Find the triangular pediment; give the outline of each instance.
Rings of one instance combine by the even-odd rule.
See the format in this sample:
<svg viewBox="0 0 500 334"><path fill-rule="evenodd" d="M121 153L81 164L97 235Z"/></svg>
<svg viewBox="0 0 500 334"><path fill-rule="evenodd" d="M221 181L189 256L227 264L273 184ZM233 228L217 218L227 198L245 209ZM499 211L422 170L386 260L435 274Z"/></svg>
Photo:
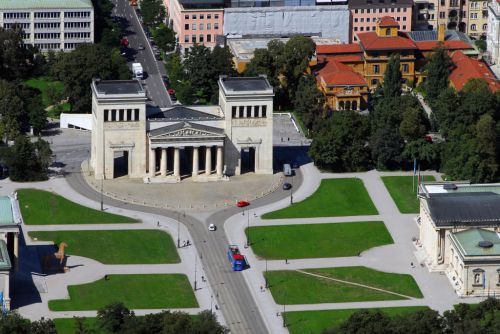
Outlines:
<svg viewBox="0 0 500 334"><path fill-rule="evenodd" d="M150 131L150 139L185 138L214 137L224 137L224 133L223 129L198 124L189 122L181 122Z"/></svg>

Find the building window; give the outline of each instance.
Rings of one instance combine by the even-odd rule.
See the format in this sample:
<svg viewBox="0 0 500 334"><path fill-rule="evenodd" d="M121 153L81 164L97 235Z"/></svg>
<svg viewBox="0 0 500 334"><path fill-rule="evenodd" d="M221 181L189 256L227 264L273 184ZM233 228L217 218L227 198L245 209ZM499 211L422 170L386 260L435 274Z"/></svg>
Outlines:
<svg viewBox="0 0 500 334"><path fill-rule="evenodd" d="M185 35L184 41L185 43L189 43L189 40L190 36L189 35Z"/></svg>
<svg viewBox="0 0 500 334"><path fill-rule="evenodd" d="M197 28L196 23L193 23L192 26L192 30L197 30Z"/></svg>
<svg viewBox="0 0 500 334"><path fill-rule="evenodd" d="M400 17L396 17L398 18L395 20L400 21ZM420 15L419 14L419 16L420 16Z"/></svg>
<svg viewBox="0 0 500 334"><path fill-rule="evenodd" d="M487 24L483 24L482 29L484 31L488 30L487 29Z"/></svg>
<svg viewBox="0 0 500 334"><path fill-rule="evenodd" d="M108 109L104 109L104 122L108 122L109 120L109 111Z"/></svg>
<svg viewBox="0 0 500 334"><path fill-rule="evenodd" d="M130 121L132 120L132 109L127 109L127 120Z"/></svg>
<svg viewBox="0 0 500 334"><path fill-rule="evenodd" d="M124 119L124 109L119 109L118 117L118 121L123 121Z"/></svg>
<svg viewBox="0 0 500 334"><path fill-rule="evenodd" d="M356 18L355 17L354 22L358 22L358 18Z"/></svg>
<svg viewBox="0 0 500 334"><path fill-rule="evenodd" d="M360 18L360 22L364 22L364 18Z"/></svg>
<svg viewBox="0 0 500 334"><path fill-rule="evenodd" d="M236 106L232 106L232 117L235 118L236 116L237 111L237 107Z"/></svg>
<svg viewBox="0 0 500 334"><path fill-rule="evenodd" d="M397 8L397 12L399 13L400 12L400 8Z"/></svg>
<svg viewBox="0 0 500 334"><path fill-rule="evenodd" d="M214 29L217 30L219 29L219 24L218 23L214 23Z"/></svg>
<svg viewBox="0 0 500 334"><path fill-rule="evenodd" d="M185 30L189 30L189 24L185 24Z"/></svg>
<svg viewBox="0 0 500 334"><path fill-rule="evenodd" d="M358 9L356 9L353 11L357 14L358 13Z"/></svg>
<svg viewBox="0 0 500 334"><path fill-rule="evenodd" d="M390 36L391 34L391 29L387 28L385 32L386 37L387 36Z"/></svg>
<svg viewBox="0 0 500 334"><path fill-rule="evenodd" d="M444 19L445 17L445 11L444 13L443 11L439 13L439 17L440 19Z"/></svg>
<svg viewBox="0 0 500 334"><path fill-rule="evenodd" d="M239 115L237 115L241 118L245 117L244 116L244 109L245 107L243 106L239 106Z"/></svg>
<svg viewBox="0 0 500 334"><path fill-rule="evenodd" d="M476 28L476 24L472 24L471 26L471 30L474 31L478 30Z"/></svg>
<svg viewBox="0 0 500 334"><path fill-rule="evenodd" d="M219 14L214 14L214 19L219 19Z"/></svg>
<svg viewBox="0 0 500 334"><path fill-rule="evenodd" d="M479 268L473 270L473 286L478 287L483 286L484 288L484 283L485 277L484 278L485 271Z"/></svg>
<svg viewBox="0 0 500 334"><path fill-rule="evenodd" d="M200 35L199 36L199 42L202 43L204 42L204 35L202 34Z"/></svg>
<svg viewBox="0 0 500 334"><path fill-rule="evenodd" d="M207 37L207 42L211 42L211 34L208 34Z"/></svg>
<svg viewBox="0 0 500 334"><path fill-rule="evenodd" d="M375 31L376 29L376 27L374 26L372 26L372 31Z"/></svg>
<svg viewBox="0 0 500 334"><path fill-rule="evenodd" d="M249 118L251 117L251 112L252 108L251 106L247 106L246 109L246 117Z"/></svg>
<svg viewBox="0 0 500 334"><path fill-rule="evenodd" d="M139 109L134 109L134 121L139 121Z"/></svg>
<svg viewBox="0 0 500 334"><path fill-rule="evenodd" d="M366 18L366 22L370 22L370 18Z"/></svg>
<svg viewBox="0 0 500 334"><path fill-rule="evenodd" d="M373 73L375 74L379 74L380 72L380 70L379 65L373 65Z"/></svg>
<svg viewBox="0 0 500 334"><path fill-rule="evenodd" d="M199 30L204 30L204 25L205 24L201 23L199 25Z"/></svg>
<svg viewBox="0 0 500 334"><path fill-rule="evenodd" d="M211 30L212 26L211 27L211 23L207 23L207 30Z"/></svg>
<svg viewBox="0 0 500 334"><path fill-rule="evenodd" d="M406 30L406 25L403 25L402 29L403 27L403 30Z"/></svg>
<svg viewBox="0 0 500 334"><path fill-rule="evenodd" d="M254 117L262 117L259 115L260 111L260 107L258 106L254 106Z"/></svg>
<svg viewBox="0 0 500 334"><path fill-rule="evenodd" d="M200 19L204 19L204 14L200 14Z"/></svg>
<svg viewBox="0 0 500 334"><path fill-rule="evenodd" d="M211 19L211 14L207 14L207 19Z"/></svg>
<svg viewBox="0 0 500 334"><path fill-rule="evenodd" d="M358 31L358 27L354 27L354 31Z"/></svg>
<svg viewBox="0 0 500 334"><path fill-rule="evenodd" d="M196 35L192 35L191 38L192 43L196 43Z"/></svg>
<svg viewBox="0 0 500 334"><path fill-rule="evenodd" d="M364 31L364 27L360 27L360 31Z"/></svg>
<svg viewBox="0 0 500 334"><path fill-rule="evenodd" d="M402 64L402 72L404 73L408 73L409 71L409 65L407 64Z"/></svg>
<svg viewBox="0 0 500 334"><path fill-rule="evenodd" d="M116 109L112 109L111 112L111 121L116 121Z"/></svg>
<svg viewBox="0 0 500 334"><path fill-rule="evenodd" d="M360 12L362 15L364 13L364 9L361 9Z"/></svg>
<svg viewBox="0 0 500 334"><path fill-rule="evenodd" d="M371 85L377 85L378 83L378 79L372 79L371 81Z"/></svg>
<svg viewBox="0 0 500 334"><path fill-rule="evenodd" d="M193 20L197 18L197 15L195 14L193 14L192 17Z"/></svg>
<svg viewBox="0 0 500 334"><path fill-rule="evenodd" d="M498 269L497 272L497 277L498 275L497 280L497 285L500 285L500 269Z"/></svg>
<svg viewBox="0 0 500 334"><path fill-rule="evenodd" d="M406 17L403 17L403 21L406 21Z"/></svg>
<svg viewBox="0 0 500 334"><path fill-rule="evenodd" d="M262 107L262 117L265 117L263 118L267 117L267 107L268 106L264 105Z"/></svg>
<svg viewBox="0 0 500 334"><path fill-rule="evenodd" d="M189 19L189 15L186 14L185 17L185 19Z"/></svg>
<svg viewBox="0 0 500 334"><path fill-rule="evenodd" d="M393 13L394 12L394 8L391 8L391 12Z"/></svg>

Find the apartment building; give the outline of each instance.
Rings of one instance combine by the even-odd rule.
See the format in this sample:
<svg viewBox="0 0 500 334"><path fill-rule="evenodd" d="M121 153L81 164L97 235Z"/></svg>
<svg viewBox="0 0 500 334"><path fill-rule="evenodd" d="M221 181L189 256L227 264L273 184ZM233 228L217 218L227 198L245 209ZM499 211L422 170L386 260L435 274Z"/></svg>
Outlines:
<svg viewBox="0 0 500 334"><path fill-rule="evenodd" d="M363 32L375 31L377 21L383 17L388 16L392 17L399 25L401 31L411 31L412 27L412 18L413 0L350 0L348 4L351 15L351 38L351 42L354 42L356 34Z"/></svg>
<svg viewBox="0 0 500 334"><path fill-rule="evenodd" d="M487 50L489 54L492 63L498 67L498 64L500 64L500 0L494 0L488 4L488 21L486 38L487 46Z"/></svg>
<svg viewBox="0 0 500 334"><path fill-rule="evenodd" d="M468 35L476 38L485 37L487 32L488 20L488 1L478 0L468 0L468 10L467 31L466 31Z"/></svg>
<svg viewBox="0 0 500 334"><path fill-rule="evenodd" d="M80 44L94 42L94 10L91 0L24 0L20 1L12 0L2 0L0 3L0 26L6 29L10 29L16 26L23 28L24 39L24 43L33 45L43 52L51 50L58 51L60 50L67 51L75 49Z"/></svg>
<svg viewBox="0 0 500 334"><path fill-rule="evenodd" d="M413 12L414 13L413 30L436 30L440 24L444 24L448 30L457 30L463 32L468 32L470 27L468 25L471 8L475 14L479 10L482 5L481 3L476 10L476 5L471 5L470 2L477 2L482 3L482 1L472 0L415 0ZM482 15L477 14L477 18L482 19ZM474 22L470 24L476 24L476 29L478 23Z"/></svg>
<svg viewBox="0 0 500 334"><path fill-rule="evenodd" d="M164 0L164 4L166 9L170 25L177 35L178 43L183 51L187 50L195 44L202 44L208 47L214 47L216 44L216 35L223 35L224 9L224 0Z"/></svg>

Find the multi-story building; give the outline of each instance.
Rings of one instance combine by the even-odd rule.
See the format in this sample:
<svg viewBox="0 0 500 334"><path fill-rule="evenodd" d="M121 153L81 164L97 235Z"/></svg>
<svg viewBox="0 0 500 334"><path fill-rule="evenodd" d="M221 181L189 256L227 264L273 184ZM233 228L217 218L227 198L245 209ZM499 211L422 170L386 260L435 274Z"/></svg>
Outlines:
<svg viewBox="0 0 500 334"><path fill-rule="evenodd" d="M164 2L171 27L176 32L179 45L180 45L184 52L195 44L202 44L208 47L214 47L216 44L216 35L223 35L224 9L224 0L208 0L204 1L188 0L166 0Z"/></svg>
<svg viewBox="0 0 500 334"><path fill-rule="evenodd" d="M476 0L414 0L413 17L413 30L436 30L440 24L444 24L448 30L458 30L462 32L469 32L470 26L468 26L469 19L471 18L470 13L471 9L477 15L477 19L472 20L483 20L482 7L482 1ZM469 24L476 24L475 27L479 32L485 22L478 27L479 22L472 22ZM477 8L475 4L471 5L472 2L478 2L479 4Z"/></svg>
<svg viewBox="0 0 500 334"><path fill-rule="evenodd" d="M0 26L6 29L8 29L18 26L23 29L25 43L33 45L41 51L58 50L66 51L75 49L80 44L94 42L94 10L91 0L75 0L71 1L59 0L47 0L43 1L33 0L25 0L21 1L9 0L0 1Z"/></svg>
<svg viewBox="0 0 500 334"><path fill-rule="evenodd" d="M401 31L411 31L412 25L412 12L413 0L350 0L348 5L351 16L351 41L354 41L355 35L361 32L376 31L376 23L381 17L390 16L399 24Z"/></svg>
<svg viewBox="0 0 500 334"><path fill-rule="evenodd" d="M487 32L488 18L488 1L478 0L468 0L468 10L467 29L466 31L468 35L477 38L485 37Z"/></svg>
<svg viewBox="0 0 500 334"><path fill-rule="evenodd" d="M487 50L489 54L492 63L497 65L500 64L500 4L499 0L495 0L488 4L488 21L486 38L487 46Z"/></svg>

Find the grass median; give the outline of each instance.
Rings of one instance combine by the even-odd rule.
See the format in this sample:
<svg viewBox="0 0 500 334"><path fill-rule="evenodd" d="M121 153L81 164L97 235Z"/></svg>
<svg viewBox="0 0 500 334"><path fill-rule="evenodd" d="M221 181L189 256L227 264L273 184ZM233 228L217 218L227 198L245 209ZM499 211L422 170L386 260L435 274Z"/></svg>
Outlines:
<svg viewBox="0 0 500 334"><path fill-rule="evenodd" d="M173 241L169 234L165 232L157 230L101 230L97 231L45 231L29 232L29 236L38 240L53 241L57 245L64 241L68 246L66 249L67 254L81 256L91 258L104 264L148 264L171 263L179 263L180 259Z"/></svg>
<svg viewBox="0 0 500 334"><path fill-rule="evenodd" d="M363 267L339 267L337 268L305 269L305 273L297 271L268 271L266 275L274 300L279 304L307 304L353 302L370 301L395 300L409 299L401 295L417 298L423 297L420 290L412 276L404 274L386 273ZM367 285L366 287L335 281L327 278L332 278L359 284ZM324 277L312 276L306 273L316 274ZM389 292L370 289L372 288L387 290Z"/></svg>
<svg viewBox="0 0 500 334"><path fill-rule="evenodd" d="M102 224L125 223L135 223L139 221L128 217L113 214L92 209L70 201L54 193L42 190L32 189L17 189L19 203L24 222L26 225L48 225L71 224Z"/></svg>
<svg viewBox="0 0 500 334"><path fill-rule="evenodd" d="M319 189L309 197L302 201L280 210L264 214L261 218L266 219L300 218L317 217L351 216L366 215L377 215L378 212L363 184L362 180L355 178L343 178L341 179L328 179L322 180Z"/></svg>
<svg viewBox="0 0 500 334"><path fill-rule="evenodd" d="M139 274L135 275L108 275L107 279L102 279L88 284L68 286L69 295L69 299L51 300L48 303L50 311L74 311L97 310L102 308L114 302L123 302L126 307L130 309L158 309L181 308L195 308L199 307L192 289L186 275L180 274Z"/></svg>
<svg viewBox="0 0 500 334"><path fill-rule="evenodd" d="M328 329L335 328L345 321L349 319L350 316L361 309L340 309L338 310L304 311L288 312L285 313L287 328L291 334L319 334ZM395 307L387 308L367 309L373 311L380 311L390 316L403 315L418 311L427 310L429 307L421 306L414 307Z"/></svg>
<svg viewBox="0 0 500 334"><path fill-rule="evenodd" d="M291 259L337 257L355 256L370 248L394 243L392 238L382 221L369 221L367 222L308 224L251 227L244 232L249 236L252 249L258 257L270 259Z"/></svg>
<svg viewBox="0 0 500 334"><path fill-rule="evenodd" d="M409 176L384 176L382 179L393 200L401 213L419 213L419 201L417 195L417 177ZM434 176L421 176L427 181L435 181Z"/></svg>

